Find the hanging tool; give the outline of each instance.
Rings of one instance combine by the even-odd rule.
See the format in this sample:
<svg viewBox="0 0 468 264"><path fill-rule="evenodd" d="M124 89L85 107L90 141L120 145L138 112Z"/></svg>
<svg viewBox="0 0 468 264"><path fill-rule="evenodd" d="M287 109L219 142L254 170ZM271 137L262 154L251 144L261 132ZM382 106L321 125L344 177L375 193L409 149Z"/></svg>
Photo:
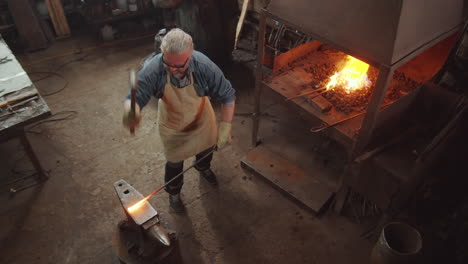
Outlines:
<svg viewBox="0 0 468 264"><path fill-rule="evenodd" d="M130 72L130 79L129 79L131 90L131 103L130 120L135 120L136 116L135 104L136 102L137 84L136 75L136 71L132 69ZM135 131L135 126L134 124L130 124L130 131L131 135L134 135Z"/></svg>
<svg viewBox="0 0 468 264"><path fill-rule="evenodd" d="M180 177L186 172L197 165L215 151L216 151L217 147L215 146L214 145L213 149L204 156L195 162L190 166L186 169L177 175L172 179L161 186L149 195L144 198L133 205L130 207L126 210L130 213L134 212L144 205L147 200L158 193L168 185L175 180Z"/></svg>

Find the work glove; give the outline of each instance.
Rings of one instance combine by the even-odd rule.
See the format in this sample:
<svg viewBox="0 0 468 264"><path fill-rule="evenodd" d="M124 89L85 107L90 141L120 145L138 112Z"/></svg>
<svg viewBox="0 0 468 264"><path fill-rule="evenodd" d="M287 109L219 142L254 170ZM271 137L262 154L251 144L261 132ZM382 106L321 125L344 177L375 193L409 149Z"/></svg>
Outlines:
<svg viewBox="0 0 468 264"><path fill-rule="evenodd" d="M126 127L130 129L135 129L139 124L141 120L141 116L140 109L138 104L135 104L135 112L134 116L131 112L131 109L130 100L126 100L124 104L123 124Z"/></svg>
<svg viewBox="0 0 468 264"><path fill-rule="evenodd" d="M218 133L217 146L218 150L220 150L232 143L231 134L231 130L232 126L230 122L229 122L221 121L218 128Z"/></svg>

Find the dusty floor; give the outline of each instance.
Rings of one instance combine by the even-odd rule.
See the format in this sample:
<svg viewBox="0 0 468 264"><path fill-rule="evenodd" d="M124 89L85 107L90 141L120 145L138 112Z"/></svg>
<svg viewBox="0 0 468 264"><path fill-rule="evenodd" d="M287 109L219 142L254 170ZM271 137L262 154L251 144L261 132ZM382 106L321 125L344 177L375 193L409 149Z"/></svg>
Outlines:
<svg viewBox="0 0 468 264"><path fill-rule="evenodd" d="M142 125L133 137L121 126L122 100L127 91L128 70L138 65L141 59L152 51L153 43L149 38L93 50L86 53L65 56L27 67L27 72L58 71L68 82L68 86L61 92L45 98L52 112L77 111L76 118L43 124L31 129L36 132L27 134L44 167L50 171L50 179L42 185L31 188L11 196L8 192L9 186L2 185L0 213L1 263L110 263L113 257L112 233L117 224L124 216L113 187L115 181L123 178L145 195L163 183L164 158L161 151L161 144L156 132L156 104L154 100L144 109ZM216 153L213 166L220 182L218 189L209 186L193 171L187 172L182 196L187 208L186 215L174 215L169 212L167 194L163 193L149 200L179 234L184 263L367 263L372 243L359 237L364 228L343 217L328 213L319 218L294 203L256 176L248 175L240 168L240 160L250 147L251 119L236 116L233 126L234 143L232 147ZM296 114L279 105L262 122L262 133L264 140L286 152L294 153L298 159L317 160L309 158L304 150L294 149L295 144L300 146L306 136L308 148L313 149L320 137L313 138L307 134L307 127ZM17 140L0 144L1 181L27 173L31 168ZM238 64L223 69L238 91L237 112L250 112L252 108L252 77L249 70ZM76 38L58 42L52 47L44 51L18 56L23 65L50 56L96 44L92 38ZM61 88L66 82L56 76L35 83L42 93L49 93ZM31 73L32 80L39 79L42 75ZM263 103L269 102L267 93Z"/></svg>

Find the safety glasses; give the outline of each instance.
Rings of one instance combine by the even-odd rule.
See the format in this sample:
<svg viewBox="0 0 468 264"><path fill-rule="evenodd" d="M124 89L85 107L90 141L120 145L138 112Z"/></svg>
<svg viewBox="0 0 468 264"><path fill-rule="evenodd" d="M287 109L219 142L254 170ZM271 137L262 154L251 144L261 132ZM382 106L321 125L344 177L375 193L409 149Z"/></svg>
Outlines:
<svg viewBox="0 0 468 264"><path fill-rule="evenodd" d="M164 54L162 57L163 64L164 63L167 67L172 68L180 69L184 68L189 60L190 57L188 57L184 63L185 64L179 65L172 65L167 63L164 58Z"/></svg>

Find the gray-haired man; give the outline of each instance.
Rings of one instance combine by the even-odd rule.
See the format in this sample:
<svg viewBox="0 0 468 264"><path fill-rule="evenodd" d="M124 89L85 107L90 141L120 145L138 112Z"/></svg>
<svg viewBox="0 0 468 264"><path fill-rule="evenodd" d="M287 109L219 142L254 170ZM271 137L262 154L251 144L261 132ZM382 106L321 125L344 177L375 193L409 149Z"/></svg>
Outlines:
<svg viewBox="0 0 468 264"><path fill-rule="evenodd" d="M216 146L220 150L231 142L231 122L233 117L235 104L235 91L220 69L205 55L193 49L192 37L180 29L172 29L163 39L161 45L161 53L146 62L143 68L138 74L138 90L136 98L136 119L130 119L130 104L129 95L124 105L125 112L124 123L127 127L136 127L141 120L140 109L146 105L152 96L159 98L158 111L158 128L162 141L167 162L165 168L165 181L167 182L183 171L183 163L185 159L195 155L197 160L205 156ZM183 176L167 186L165 190L169 193L170 206L178 213L183 210L183 205L180 199L180 193L183 183ZM216 176L210 168L212 154L194 166L210 184L217 184ZM212 107L209 98L219 100L222 104L220 125L217 129L215 114Z"/></svg>

